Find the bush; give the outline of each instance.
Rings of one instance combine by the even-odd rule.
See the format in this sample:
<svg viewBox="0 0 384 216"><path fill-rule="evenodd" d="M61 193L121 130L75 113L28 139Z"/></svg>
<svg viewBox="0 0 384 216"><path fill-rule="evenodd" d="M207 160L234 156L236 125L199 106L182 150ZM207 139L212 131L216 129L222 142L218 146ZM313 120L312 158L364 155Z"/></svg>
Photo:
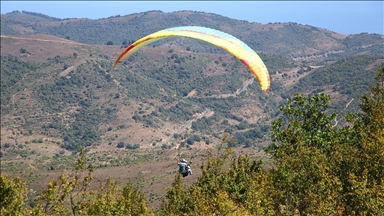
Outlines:
<svg viewBox="0 0 384 216"><path fill-rule="evenodd" d="M117 127L118 131L119 129L123 129L126 128L126 125L122 124L123 125L120 125Z"/></svg>
<svg viewBox="0 0 384 216"><path fill-rule="evenodd" d="M117 144L117 148L124 148L125 147L125 143L122 141L121 141Z"/></svg>
<svg viewBox="0 0 384 216"><path fill-rule="evenodd" d="M140 148L140 144L136 144L132 145L133 144L127 144L126 148L129 149L133 150L136 149Z"/></svg>
<svg viewBox="0 0 384 216"><path fill-rule="evenodd" d="M186 141L188 145L193 145L194 143L194 139L191 137L189 137Z"/></svg>

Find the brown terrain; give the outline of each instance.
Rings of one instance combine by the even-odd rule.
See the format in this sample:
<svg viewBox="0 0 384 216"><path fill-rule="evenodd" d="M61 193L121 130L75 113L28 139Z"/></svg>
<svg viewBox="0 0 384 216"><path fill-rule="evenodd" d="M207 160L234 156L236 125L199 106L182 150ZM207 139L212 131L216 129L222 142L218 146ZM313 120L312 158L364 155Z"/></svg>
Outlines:
<svg viewBox="0 0 384 216"><path fill-rule="evenodd" d="M178 124L164 123L161 130L146 128L139 123L135 123L131 116L140 105L132 102L129 106L122 106L117 113L117 119L106 125L101 125L100 129L105 130L101 144L93 147L89 150L88 154L102 155L107 157L124 157L125 153L133 150L121 149L116 149L116 146L106 144L111 137L116 137L120 140L129 140L133 143L147 143L141 145L141 150L134 150L139 154L143 153L153 155L154 159L126 166L120 166L97 168L93 174L95 180L105 182L110 176L122 186L125 182L132 182L146 193L148 199L153 195L155 199L149 202L151 206L158 207L161 199L177 174L177 161L178 155L187 155L186 159L194 158L192 167L194 174L182 179L187 185L196 180L201 173L200 166L205 160L206 148L214 148L214 145L206 145L203 141L194 144L192 149L177 150L178 143L170 150L160 150L159 145L155 147L151 144L157 140L169 140L175 132L185 129L186 132L190 126L187 122ZM68 76L68 73L80 65L92 60L88 53L104 53L112 58L116 57L121 50L120 46L89 45L47 35L37 35L11 36L1 35L1 55L11 55L18 56L24 61L41 63L58 55L65 56L71 56L75 51L79 54L67 69L56 74L59 76ZM22 135L22 130L13 115L1 115L1 143L22 144L29 142L33 139L43 138L44 142L25 144L27 150L36 152L26 159L19 156L6 159L7 165L14 164L17 171L2 172L2 173L27 178L30 186L36 191L43 190L50 179L57 178L57 174L69 172L64 169L45 171L34 166L36 160L43 157L51 157L60 151L64 151L63 155L70 156L71 152L64 150L57 144L62 142L61 138L42 136L37 134L30 136ZM27 96L31 94L31 89L24 89L24 91L14 94L12 98L13 103L31 107L38 106L37 102ZM262 151L244 148L233 148L237 154L247 154L254 158L262 159L268 161L268 156ZM191 116L195 120L204 116L209 118L214 112L205 112ZM69 114L77 111L75 106L65 112L57 114L69 119ZM119 130L106 131L108 127L114 128L123 123L129 126ZM49 82L54 74L50 74L46 71L46 78L38 82ZM165 53L168 48L156 47L157 51ZM19 53L21 48L27 49L28 53ZM245 110L240 112L252 112L252 108ZM35 117L43 117L37 111ZM194 90L188 96L194 97ZM27 100L20 100L21 97L27 97ZM216 97L225 97L225 95L219 95ZM53 72L59 68L52 68ZM219 143L219 139L212 142ZM15 164L23 164L21 167ZM216 72L205 72L208 74ZM117 86L119 81L115 80ZM24 80L29 79L25 76Z"/></svg>

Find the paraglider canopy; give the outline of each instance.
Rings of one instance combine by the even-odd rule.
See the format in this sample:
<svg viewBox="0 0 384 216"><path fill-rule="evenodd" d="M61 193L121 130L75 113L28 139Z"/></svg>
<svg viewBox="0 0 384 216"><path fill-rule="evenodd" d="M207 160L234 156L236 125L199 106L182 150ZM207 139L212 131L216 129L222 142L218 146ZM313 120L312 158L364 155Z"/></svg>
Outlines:
<svg viewBox="0 0 384 216"><path fill-rule="evenodd" d="M197 26L182 26L172 28L164 29L146 36L134 42L123 51L116 60L113 69L121 61L127 59L135 52L142 47L156 41L167 37L178 36L183 36L193 38L207 42L217 46L232 54L246 65L258 80L263 91L268 91L270 87L270 77L267 69L264 63L255 51L239 39L227 33L217 30L209 28Z"/></svg>

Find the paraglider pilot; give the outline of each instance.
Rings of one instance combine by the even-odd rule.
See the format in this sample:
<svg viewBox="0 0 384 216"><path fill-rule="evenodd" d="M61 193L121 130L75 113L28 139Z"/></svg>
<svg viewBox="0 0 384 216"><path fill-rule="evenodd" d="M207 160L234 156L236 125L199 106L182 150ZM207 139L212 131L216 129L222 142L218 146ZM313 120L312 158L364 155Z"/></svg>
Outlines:
<svg viewBox="0 0 384 216"><path fill-rule="evenodd" d="M180 175L181 174L182 174L184 178L185 177L189 175L187 174L192 175L192 170L190 166L192 162L193 161L188 162L188 161L184 159L178 160L179 161L178 163Z"/></svg>

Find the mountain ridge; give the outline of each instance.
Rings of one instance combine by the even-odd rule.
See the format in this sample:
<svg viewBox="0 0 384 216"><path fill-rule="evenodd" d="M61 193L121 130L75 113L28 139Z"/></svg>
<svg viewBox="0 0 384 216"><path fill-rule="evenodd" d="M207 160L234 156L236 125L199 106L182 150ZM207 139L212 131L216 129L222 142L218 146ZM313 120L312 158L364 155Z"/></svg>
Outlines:
<svg viewBox="0 0 384 216"><path fill-rule="evenodd" d="M33 19L20 18L17 22L11 16L20 16L25 14L15 12L2 15L2 29L1 34L35 34L39 33L48 34L64 38L69 38L75 41L90 44L105 44L110 41L114 44L121 44L124 40L133 41L153 32L166 28L185 25L199 25L224 31L237 37L242 40L255 50L265 52L271 52L290 57L299 57L324 54L342 50L347 51L351 48L358 46L382 45L383 36L372 34L344 35L322 28L290 22L286 23L273 23L263 24L241 20L237 20L212 13L185 11L171 12L165 13L161 11L148 11L140 13L130 14L123 16L113 16L95 20L84 18L72 18L57 20L46 22L34 22L28 21ZM212 49L208 50L201 43L194 41L189 44L199 51L212 51ZM182 47L183 45L177 38L173 43L178 43ZM30 14L26 14L27 17L34 16ZM22 25L24 30L18 30ZM221 49L214 49L216 53Z"/></svg>

